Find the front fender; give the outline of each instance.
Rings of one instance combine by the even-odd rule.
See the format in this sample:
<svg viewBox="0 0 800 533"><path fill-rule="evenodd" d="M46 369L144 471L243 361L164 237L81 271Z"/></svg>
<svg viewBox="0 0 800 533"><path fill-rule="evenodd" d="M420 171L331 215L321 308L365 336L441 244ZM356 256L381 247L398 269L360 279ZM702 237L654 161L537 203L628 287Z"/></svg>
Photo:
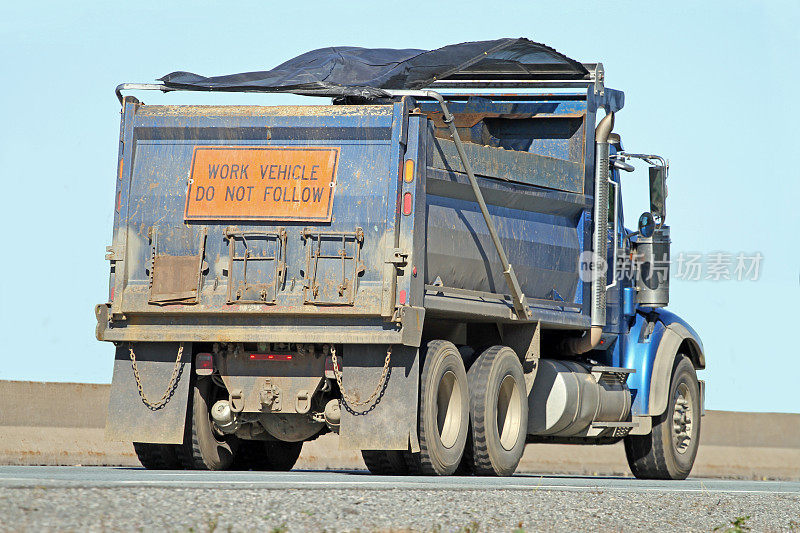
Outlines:
<svg viewBox="0 0 800 533"><path fill-rule="evenodd" d="M684 340L684 349L688 352L684 354L692 360L695 369L700 370L706 368L703 344L698 334L685 320L671 312L664 309L657 309L658 320L675 332Z"/></svg>
<svg viewBox="0 0 800 533"><path fill-rule="evenodd" d="M676 315L663 309L652 310L643 309L636 316L635 321L623 343L623 361L626 368L634 368L637 372L629 377L628 386L634 393L632 414L638 416L648 415L657 416L663 413L667 407L671 375L676 355L681 353L689 357L696 369L705 369L705 357L702 343L696 332L686 322Z"/></svg>

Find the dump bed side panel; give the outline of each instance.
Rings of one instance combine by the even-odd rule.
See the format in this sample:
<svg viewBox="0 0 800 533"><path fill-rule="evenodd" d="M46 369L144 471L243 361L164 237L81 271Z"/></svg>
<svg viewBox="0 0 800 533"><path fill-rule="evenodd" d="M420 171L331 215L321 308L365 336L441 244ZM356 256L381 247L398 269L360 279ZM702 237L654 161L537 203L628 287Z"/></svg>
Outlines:
<svg viewBox="0 0 800 533"><path fill-rule="evenodd" d="M585 125L594 119L583 101L488 103L476 99L452 106L454 112L461 113L461 132L469 141L465 147L505 251L534 312L533 318L554 327L582 328L588 326L589 310L585 296L589 286L578 275L579 256L591 246L587 237L593 197L583 194L591 177L587 171ZM437 120L436 111L431 109L433 128L428 147L427 196L426 305L429 315L468 316L478 320L512 320L514 316L502 266L460 160Z"/></svg>

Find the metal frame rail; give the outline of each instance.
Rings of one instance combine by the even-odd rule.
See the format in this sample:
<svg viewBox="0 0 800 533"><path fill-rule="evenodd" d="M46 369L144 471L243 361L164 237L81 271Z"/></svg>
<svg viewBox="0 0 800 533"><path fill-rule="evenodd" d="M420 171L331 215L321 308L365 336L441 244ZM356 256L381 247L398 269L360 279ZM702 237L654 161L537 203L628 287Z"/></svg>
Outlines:
<svg viewBox="0 0 800 533"><path fill-rule="evenodd" d="M589 77L582 79L568 79L550 80L528 79L466 79L462 80L448 79L436 80L431 84L431 88L473 89L494 88L508 88L531 89L551 88L572 89L594 86L594 94L603 95L605 91L604 84L605 73L602 63L583 63L584 67L589 71ZM115 93L120 103L124 102L122 92L128 90L157 90L163 93L181 91L216 92L210 91L168 87L159 81L158 83L123 83L116 86ZM271 93L276 91L259 90L255 89L228 91L228 92ZM388 93L398 93L403 91L396 91L384 90ZM476 94L464 90L463 95Z"/></svg>

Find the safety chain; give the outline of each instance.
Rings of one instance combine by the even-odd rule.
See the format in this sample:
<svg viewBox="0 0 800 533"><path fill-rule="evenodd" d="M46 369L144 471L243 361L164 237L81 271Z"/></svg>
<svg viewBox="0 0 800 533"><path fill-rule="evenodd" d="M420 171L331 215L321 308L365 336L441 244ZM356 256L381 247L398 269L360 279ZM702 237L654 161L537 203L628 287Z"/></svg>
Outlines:
<svg viewBox="0 0 800 533"><path fill-rule="evenodd" d="M182 356L184 347L183 343L180 343L174 367L167 387L161 398L155 402L150 401L144 393L132 344L130 344L129 349L130 358L132 362L132 367L139 395L146 406L151 410L155 411L160 409L166 405L172 395L178 377L180 373Z"/></svg>
<svg viewBox="0 0 800 533"><path fill-rule="evenodd" d="M349 407L356 407L370 404L379 394L384 387L388 374L391 357L391 346L388 347L382 372L381 377L375 389L366 401L356 401L344 388L342 382L342 377L337 358L335 347L331 344L330 351L332 360L333 370L336 380L343 398Z"/></svg>

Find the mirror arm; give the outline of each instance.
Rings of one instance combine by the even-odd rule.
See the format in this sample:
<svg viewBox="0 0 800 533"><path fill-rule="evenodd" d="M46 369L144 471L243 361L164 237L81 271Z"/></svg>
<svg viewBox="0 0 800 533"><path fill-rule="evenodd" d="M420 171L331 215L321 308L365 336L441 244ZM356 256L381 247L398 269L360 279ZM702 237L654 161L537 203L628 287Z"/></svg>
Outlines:
<svg viewBox="0 0 800 533"><path fill-rule="evenodd" d="M631 159L639 159L650 165L650 169L659 168L663 170L663 177L661 181L661 197L663 204L661 207L661 212L656 212L653 208L653 195L651 189L651 211L657 215L657 228L664 225L666 217L667 180L669 171L669 162L662 156L655 154L629 153L624 151L620 151L610 156L613 161L613 167L628 171L632 171L633 167L625 162ZM652 186L652 177L651 179L651 188Z"/></svg>
<svg viewBox="0 0 800 533"><path fill-rule="evenodd" d="M615 168L628 172L633 172L636 168L620 159L615 159L613 164Z"/></svg>

